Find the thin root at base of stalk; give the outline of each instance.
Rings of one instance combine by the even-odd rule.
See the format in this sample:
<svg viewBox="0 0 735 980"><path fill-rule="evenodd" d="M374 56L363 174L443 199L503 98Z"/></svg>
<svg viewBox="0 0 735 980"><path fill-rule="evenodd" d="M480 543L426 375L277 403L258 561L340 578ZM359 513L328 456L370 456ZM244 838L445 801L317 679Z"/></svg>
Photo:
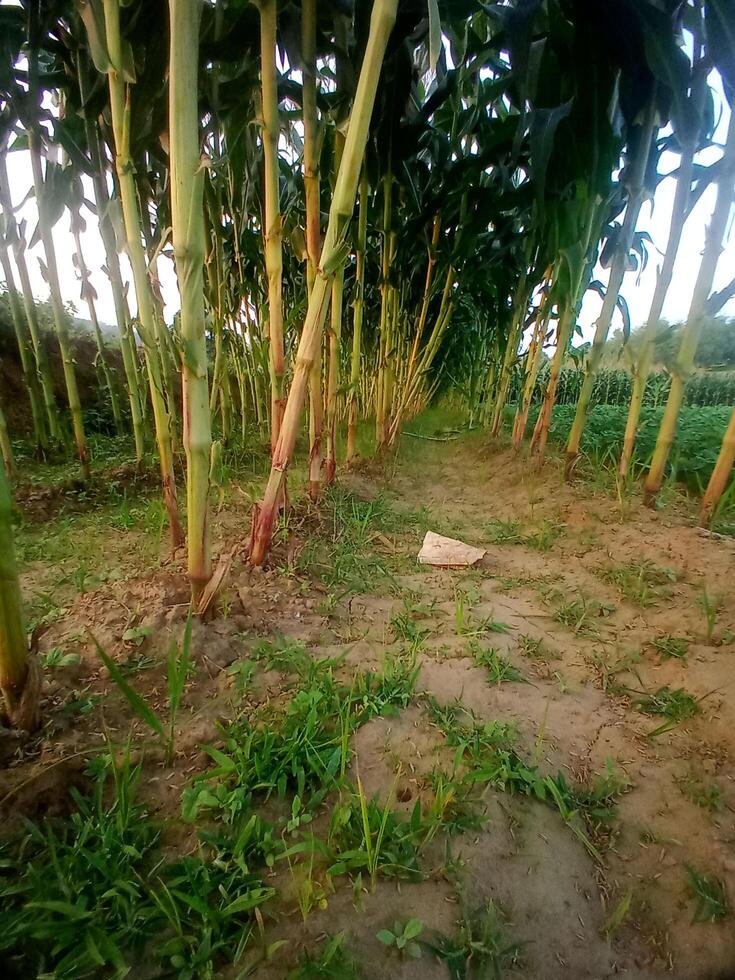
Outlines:
<svg viewBox="0 0 735 980"><path fill-rule="evenodd" d="M579 453L567 454L565 465L564 474L565 481L569 482L573 479L581 457Z"/></svg>
<svg viewBox="0 0 735 980"><path fill-rule="evenodd" d="M4 700L6 717L10 727L30 732L36 731L41 726L40 703L40 696L42 676L40 666L34 654L28 657L26 674L21 690L2 690Z"/></svg>

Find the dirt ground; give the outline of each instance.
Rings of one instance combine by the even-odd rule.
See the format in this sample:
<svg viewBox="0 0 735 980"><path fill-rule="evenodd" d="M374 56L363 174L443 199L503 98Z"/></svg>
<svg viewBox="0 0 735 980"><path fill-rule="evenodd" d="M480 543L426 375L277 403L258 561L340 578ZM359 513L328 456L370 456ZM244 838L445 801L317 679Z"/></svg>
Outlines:
<svg viewBox="0 0 735 980"><path fill-rule="evenodd" d="M395 784L396 808L407 812L427 794L429 772L453 753L425 707L427 694L440 705L463 705L482 722L507 721L518 729L518 751L542 770L586 785L612 765L622 788L611 824L590 832L594 854L553 807L491 786L482 792L485 826L428 847L419 883L382 880L359 895L345 882L303 921L282 871L272 872L279 895L268 907L267 934L288 944L254 975L269 980L286 976L304 950L316 948L323 934L343 931L365 978L447 978L447 965L430 957L402 958L375 940L378 929L419 918L427 933L456 931L460 899L473 907L492 899L504 913L506 934L521 947L516 974L530 980L679 977L694 980L735 979L735 934L732 917L696 922L689 869L721 881L735 901L735 712L732 687L735 662L735 541L700 532L687 501L672 494L662 512L647 511L637 495L621 499L610 482L583 478L567 486L554 459L538 474L525 459L479 435L447 442L411 441L388 475L366 469L344 477L343 483L358 500L379 500L400 517L391 530L376 529L370 545L391 571L386 580L367 575L364 589L334 584L329 519L303 508L284 534L266 570L251 569L237 552L217 616L193 629L195 676L187 687L173 767L166 767L156 747L145 748L142 797L156 815L167 820L167 845L181 852L192 846L194 829L176 823L182 790L212 762L201 746L221 744L218 722L284 696L285 676L256 666L249 688L237 695L232 665L247 660L257 640L280 634L300 640L315 659L345 653L344 670L377 670L397 644L396 617L406 614L420 636L413 647L419 669L414 700L396 715L375 717L354 734L352 773L358 772L367 792L385 799ZM134 685L154 703L164 700L166 652L172 635L180 637L188 608L181 555L160 565L138 562L135 578L93 572L123 559L144 531L119 531L96 538L87 588L73 595L63 561L34 560L23 567L27 595L58 591L58 612L35 630L39 651L77 651L80 662L44 672L44 732L31 739L0 737L0 815L6 823L67 811L66 786L84 784L87 755L106 733L122 739L131 727L145 743L145 734L98 660L90 634L119 662L143 664ZM423 569L414 561L424 533L430 528L487 549L483 561L470 570ZM666 688L693 696L696 714L652 736L668 719L642 711L641 698ZM216 552L247 538L247 510L234 492L212 522ZM477 658L477 642L494 649L513 670L500 682ZM306 560L313 535L321 535L327 558Z"/></svg>

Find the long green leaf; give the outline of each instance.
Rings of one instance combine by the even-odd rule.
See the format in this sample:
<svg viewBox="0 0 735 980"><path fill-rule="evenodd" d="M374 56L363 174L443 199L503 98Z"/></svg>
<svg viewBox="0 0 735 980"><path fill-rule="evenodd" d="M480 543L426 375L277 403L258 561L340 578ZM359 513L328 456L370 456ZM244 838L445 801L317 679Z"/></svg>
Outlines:
<svg viewBox="0 0 735 980"><path fill-rule="evenodd" d="M103 649L95 637L93 637L97 652L113 680L139 718L147 724L160 737L164 738L164 729L158 717L145 700L128 684L118 666Z"/></svg>

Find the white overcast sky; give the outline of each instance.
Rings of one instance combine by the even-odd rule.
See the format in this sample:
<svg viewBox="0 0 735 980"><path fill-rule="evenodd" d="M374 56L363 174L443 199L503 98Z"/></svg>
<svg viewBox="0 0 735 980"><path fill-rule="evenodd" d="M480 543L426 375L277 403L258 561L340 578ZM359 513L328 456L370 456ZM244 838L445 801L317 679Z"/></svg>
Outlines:
<svg viewBox="0 0 735 980"><path fill-rule="evenodd" d="M676 180L670 178L659 183L653 205L645 204L638 226L652 236L648 265L638 279L637 272L627 273L622 292L628 302L633 328L645 322L655 285L656 273L666 243ZM711 186L702 196L686 225L672 282L663 311L663 317L673 322L685 319L698 269L707 226L714 202L715 189ZM95 217L85 212L87 229L83 236L84 255L98 296L97 313L103 323L114 324L114 308L109 283L103 271L104 252ZM53 229L63 298L73 303L81 317L87 318L86 306L80 298L80 286L72 260L73 241L69 228L69 217L65 213ZM21 150L8 154L8 165L13 201L17 205L27 196L32 180L28 151ZM169 323L179 308L179 295L172 261L163 255L159 260L159 271L164 298L166 319ZM731 221L715 281L715 289L721 288L735 276L735 235ZM39 260L43 257L40 243L26 255L35 295L42 300L48 297L48 288L41 274ZM580 319L585 340L590 338L602 302L597 294L590 292L585 298ZM715 136L717 142L723 143L729 118L729 112L718 77L713 75L712 81L721 115ZM28 240L37 221L35 201L31 196L17 214L19 220L26 219ZM670 153L661 160L661 172L675 170L679 159ZM700 162L709 163L721 154L721 150L714 146L701 156ZM735 298L722 310L724 314L735 316ZM598 267L594 276L606 283L609 272ZM128 296L132 312L136 307L134 291L131 283ZM127 259L123 256L123 273L129 283L131 278ZM92 198L91 186L86 182L87 198ZM617 313L613 329L622 323Z"/></svg>

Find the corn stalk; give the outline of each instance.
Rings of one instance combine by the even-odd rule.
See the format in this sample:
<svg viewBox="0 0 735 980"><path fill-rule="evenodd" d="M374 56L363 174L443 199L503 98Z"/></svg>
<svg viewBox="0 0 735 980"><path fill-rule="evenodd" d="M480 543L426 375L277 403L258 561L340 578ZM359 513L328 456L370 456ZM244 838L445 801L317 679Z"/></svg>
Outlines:
<svg viewBox="0 0 735 980"><path fill-rule="evenodd" d="M365 260L367 237L367 220L369 188L366 168L363 167L360 183L359 198L360 196L356 249L356 265L354 299L353 338L351 362L346 462L348 466L354 461L356 453L356 442L358 411L358 393L362 352L362 330L364 310Z"/></svg>
<svg viewBox="0 0 735 980"><path fill-rule="evenodd" d="M669 289L688 212L695 151L697 147L698 131L694 127L683 142L677 177L677 183L664 258L658 273L654 293L641 340L641 346L632 368L633 382L622 451L619 463L619 475L626 477L633 456L647 380L650 372L656 332L658 328L665 299ZM701 64L693 86L692 101L699 114L706 84L706 71Z"/></svg>
<svg viewBox="0 0 735 980"><path fill-rule="evenodd" d="M51 439L52 443L61 444L63 440L51 373L40 329L37 311L25 258L25 243L21 235L14 217L5 153L0 154L0 207L3 213L7 232L10 237L16 266L20 280L24 311L35 359L37 376L40 384Z"/></svg>
<svg viewBox="0 0 735 980"><path fill-rule="evenodd" d="M725 490L735 462L735 408L731 415L729 423L725 432L718 457L700 506L700 526L709 526Z"/></svg>
<svg viewBox="0 0 735 980"><path fill-rule="evenodd" d="M8 250L3 240L0 246L0 261L5 279L9 306L20 357L22 375L30 403L35 443L37 448L42 451L47 447L47 434L33 352L20 299L17 292Z"/></svg>
<svg viewBox="0 0 735 980"><path fill-rule="evenodd" d="M628 267L629 252L645 195L645 176L655 124L656 114L655 102L652 98L648 108L634 159L630 163L630 177L627 206L612 262L609 280L601 311L597 321L592 345L586 364L585 375L567 445L566 476L570 476L579 455L580 446L589 408L594 378L600 363L626 271Z"/></svg>
<svg viewBox="0 0 735 980"><path fill-rule="evenodd" d="M39 727L40 721L39 705L40 673L36 662L29 655L22 609L22 599L12 531L12 505L10 489L4 468L0 466L0 692L4 699L7 715L12 725L30 731Z"/></svg>
<svg viewBox="0 0 735 980"><path fill-rule="evenodd" d="M187 463L187 513L188 571L194 604L211 577L208 529L211 435L204 305L204 269L205 235L203 203L204 172L199 151L198 81L198 47L201 0L169 0L171 26L169 96L171 206L175 263L181 301L181 316L183 396L183 441Z"/></svg>
<svg viewBox="0 0 735 980"><path fill-rule="evenodd" d="M277 503L283 491L285 475L293 453L308 380L321 344L322 333L333 279L338 269L344 266L349 250L345 238L354 209L358 183L385 50L396 18L397 0L376 0L372 10L369 37L353 106L342 159L331 203L327 229L297 353L282 426L263 500L256 511L253 527L250 561L255 565L262 564L270 546Z"/></svg>
<svg viewBox="0 0 735 980"><path fill-rule="evenodd" d="M262 0L259 4L261 31L260 39L261 53L262 121L265 185L264 225L263 229L265 260L268 283L268 328L271 387L271 451L275 449L283 416L284 355L282 281L282 222L279 198L279 173L278 150L279 127L276 59L277 0Z"/></svg>
<svg viewBox="0 0 735 980"><path fill-rule="evenodd" d="M154 302L142 239L142 227L135 182L134 165L130 151L130 94L127 88L132 69L125 67L124 47L120 29L120 0L104 0L104 38L93 36L90 22L86 20L93 52L97 49L96 64L99 70L107 72L115 149L115 164L121 200L127 252L131 265L138 307L138 323L146 360L159 456L164 501L168 516L172 545L175 549L183 543L183 532L179 521L169 415L166 404L161 356L156 343L156 328ZM83 15L100 9L90 0L82 6Z"/></svg>
<svg viewBox="0 0 735 980"><path fill-rule="evenodd" d="M320 209L320 142L317 103L316 48L317 5L316 0L302 0L301 49L303 65L303 77L302 86L304 141L303 160L303 173L306 217L307 288L309 296L316 278L321 246ZM312 366L309 385L309 493L312 500L318 500L321 488L323 411L321 341Z"/></svg>
<svg viewBox="0 0 735 980"><path fill-rule="evenodd" d="M683 399L685 384L691 373L712 286L732 205L735 169L735 112L730 115L726 144L717 181L717 195L686 323L682 333L678 353L672 372L671 386L664 411L650 468L644 487L644 498L647 505L653 507L662 485L670 450L674 440L677 421Z"/></svg>
<svg viewBox="0 0 735 980"><path fill-rule="evenodd" d="M105 253L106 270L110 283L118 329L135 445L136 463L141 463L145 449L145 441L143 423L143 409L145 399L137 369L137 354L120 266L112 214L116 212L119 221L119 201L110 198L104 171L98 126L89 116L85 114L85 129L92 167L92 184L98 216L98 226ZM87 67L80 51L77 62L81 102L86 102L88 87Z"/></svg>

